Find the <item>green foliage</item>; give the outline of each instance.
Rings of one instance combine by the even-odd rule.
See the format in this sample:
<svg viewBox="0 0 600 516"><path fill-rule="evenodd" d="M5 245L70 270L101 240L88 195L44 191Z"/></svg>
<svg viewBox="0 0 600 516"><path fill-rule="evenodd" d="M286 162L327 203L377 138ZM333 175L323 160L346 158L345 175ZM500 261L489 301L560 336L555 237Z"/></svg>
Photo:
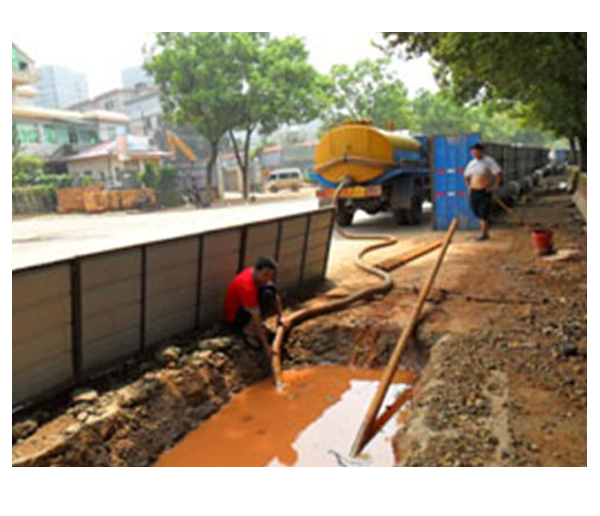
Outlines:
<svg viewBox="0 0 600 516"><path fill-rule="evenodd" d="M12 165L13 173L23 173L27 174L32 175L36 172L39 172L43 170L44 162L42 159L34 155L18 155L13 158Z"/></svg>
<svg viewBox="0 0 600 516"><path fill-rule="evenodd" d="M394 124L396 129L407 129L412 123L410 104L406 87L399 77L391 68L390 58L382 58L375 60L360 60L352 67L345 65L334 65L331 70L327 90L329 94L331 103L329 108L324 115L325 129L347 119L372 119L375 125L381 127L387 127L390 122Z"/></svg>
<svg viewBox="0 0 600 516"><path fill-rule="evenodd" d="M587 149L587 33L579 32L457 32L435 33L404 32L400 33L384 33L390 48L401 47L410 56L429 53L436 65L436 78L443 88L461 102L480 102L494 100L500 105L520 111L523 118L536 122L559 136L578 139L583 155Z"/></svg>
<svg viewBox="0 0 600 516"><path fill-rule="evenodd" d="M212 187L212 174L220 140L225 134L229 134L243 170L247 171L250 135L257 130L267 133L274 131L281 123L302 122L315 118L324 99L317 72L307 62L308 54L301 39L291 37L271 39L268 33L253 32L162 32L156 34L156 41L145 65L160 87L163 109L170 121L183 125L190 124L207 139L212 149L208 164L208 187ZM244 142L239 147L232 134L237 130L245 132Z"/></svg>
<svg viewBox="0 0 600 516"><path fill-rule="evenodd" d="M17 127L15 123L13 123L12 126L12 155L13 159L17 156L19 152L21 147Z"/></svg>
<svg viewBox="0 0 600 516"><path fill-rule="evenodd" d="M160 89L163 111L169 121L182 125L190 125L207 139L212 149L208 165L207 186L212 187L212 174L217 157L219 141L236 123L238 115L235 111L235 102L241 90L239 73L233 63L231 56L230 44L236 33L214 32L160 32L155 35L155 43L145 64L145 68L153 77Z"/></svg>
<svg viewBox="0 0 600 516"><path fill-rule="evenodd" d="M461 105L448 95L443 92L435 93L421 91L412 102L412 118L411 133L428 135L439 134L455 134L473 132L480 132L485 140L501 143L519 143L535 145L549 145L554 140L551 135L533 126L531 122L520 119L513 112L497 111L491 103L468 106Z"/></svg>
<svg viewBox="0 0 600 516"><path fill-rule="evenodd" d="M34 180L34 174L43 170L44 163L42 159L32 155L26 155L16 154L12 160L12 182L13 186L21 186L31 184Z"/></svg>
<svg viewBox="0 0 600 516"><path fill-rule="evenodd" d="M154 165L150 163L146 163L144 167L144 172L140 176L140 180L146 188L156 188L160 177L159 172Z"/></svg>
<svg viewBox="0 0 600 516"><path fill-rule="evenodd" d="M55 189L64 188L70 188L73 184L73 178L68 174L40 174L35 179L35 184L40 185L49 186Z"/></svg>
<svg viewBox="0 0 600 516"><path fill-rule="evenodd" d="M79 178L78 182L78 186L82 187L87 186L93 185L97 182L95 178L92 176L87 176L87 175Z"/></svg>
<svg viewBox="0 0 600 516"><path fill-rule="evenodd" d="M165 166L158 170L158 177L155 188L158 200L162 205L169 206L178 206L184 204L184 200L181 194L178 184L178 172L177 168L170 166Z"/></svg>
<svg viewBox="0 0 600 516"><path fill-rule="evenodd" d="M12 204L13 214L46 213L55 211L56 207L56 190L54 187L45 185L35 185L37 186L14 187L12 190Z"/></svg>

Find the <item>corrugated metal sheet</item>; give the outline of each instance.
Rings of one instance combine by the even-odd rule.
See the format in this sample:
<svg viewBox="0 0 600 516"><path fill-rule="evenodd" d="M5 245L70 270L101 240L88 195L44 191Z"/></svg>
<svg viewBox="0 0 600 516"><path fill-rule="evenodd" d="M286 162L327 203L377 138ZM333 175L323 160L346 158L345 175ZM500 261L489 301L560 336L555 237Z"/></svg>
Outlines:
<svg viewBox="0 0 600 516"><path fill-rule="evenodd" d="M84 371L94 370L136 353L140 348L141 292L141 248L127 251L107 254L81 259L81 286L82 344L82 366Z"/></svg>
<svg viewBox="0 0 600 516"><path fill-rule="evenodd" d="M130 248L81 257L54 264L13 272L13 405L37 399L62 386L83 381L92 372L114 364L173 335L221 320L223 299L228 283L243 266L250 265L259 253L278 257L280 264L279 283L283 291L298 286L300 281L321 277L325 268L333 220L333 210L328 210L243 227L239 227L162 242L143 244Z"/></svg>
<svg viewBox="0 0 600 516"><path fill-rule="evenodd" d="M468 135L450 136L436 136L432 138L433 152L432 172L434 176L433 185L434 209L434 229L446 230L456 216L459 221L459 229L478 229L478 221L470 207L467 187L464 177L464 171L471 158L469 148L480 141L480 137L477 133Z"/></svg>
<svg viewBox="0 0 600 516"><path fill-rule="evenodd" d="M13 316L12 337L12 405L17 405L42 395L48 391L69 383L73 380L71 346L70 266L66 264L25 272L21 272L13 276L12 293L12 312Z"/></svg>
<svg viewBox="0 0 600 516"><path fill-rule="evenodd" d="M146 281L146 312L145 316L146 328L146 346L153 346L165 338L194 328L196 320L196 296L198 281L199 244L198 236L177 241L148 246L146 253L147 264Z"/></svg>

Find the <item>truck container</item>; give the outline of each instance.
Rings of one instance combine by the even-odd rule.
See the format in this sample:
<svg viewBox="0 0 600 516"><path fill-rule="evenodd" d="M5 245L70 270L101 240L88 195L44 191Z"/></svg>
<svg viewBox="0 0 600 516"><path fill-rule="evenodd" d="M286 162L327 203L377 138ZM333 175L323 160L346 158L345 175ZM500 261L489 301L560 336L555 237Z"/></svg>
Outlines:
<svg viewBox="0 0 600 516"><path fill-rule="evenodd" d="M398 223L417 224L421 222L423 201L430 198L429 168L427 148L427 139L420 137L413 137L373 127L369 122L351 122L329 131L317 145L315 153L315 170L311 177L321 186L318 195L320 199L331 199L340 183L346 179L350 181L349 186L341 190L337 205L337 220L340 225L347 226L351 224L356 210L363 210L371 215L383 211L391 211Z"/></svg>

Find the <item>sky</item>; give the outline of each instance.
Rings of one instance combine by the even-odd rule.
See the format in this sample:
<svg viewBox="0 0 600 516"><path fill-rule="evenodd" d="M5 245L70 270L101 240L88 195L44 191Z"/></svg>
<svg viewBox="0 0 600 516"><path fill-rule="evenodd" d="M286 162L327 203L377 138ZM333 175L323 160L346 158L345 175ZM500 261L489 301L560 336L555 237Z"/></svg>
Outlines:
<svg viewBox="0 0 600 516"><path fill-rule="evenodd" d="M95 96L111 89L121 87L121 71L126 68L142 64L143 58L142 48L144 44L150 44L153 39L151 32L125 32L117 38L106 37L106 32L98 30L96 36L91 28L85 32L69 31L69 38L49 37L45 33L36 32L12 32L12 40L35 61L37 66L44 65L59 65L85 73L88 79L90 95ZM292 34L303 37L310 54L309 60L318 71L326 73L333 64L353 64L359 59L380 57L383 53L371 45L371 41L377 38L378 32L308 32L296 33L273 32L277 36ZM397 58L395 66L412 97L418 89L436 90L431 68L426 58L405 62Z"/></svg>

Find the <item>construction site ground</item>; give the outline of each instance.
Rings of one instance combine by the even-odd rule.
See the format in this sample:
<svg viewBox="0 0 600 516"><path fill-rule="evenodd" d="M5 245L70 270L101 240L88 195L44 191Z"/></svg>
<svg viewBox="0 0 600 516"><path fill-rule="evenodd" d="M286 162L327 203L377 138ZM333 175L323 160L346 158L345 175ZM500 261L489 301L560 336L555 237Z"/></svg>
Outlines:
<svg viewBox="0 0 600 516"><path fill-rule="evenodd" d="M566 193L534 196L516 209L521 218L554 231L555 247L577 251L563 260L538 258L532 245L531 228L513 225L504 215L497 216L489 242L474 242L475 232L457 232L428 300L418 328L400 367L418 372L413 398L403 415L403 424L393 440L396 463L403 466L585 466L587 462L587 238L585 224ZM268 364L242 343L215 330L171 340L146 362L131 364L81 391L13 417L13 465L147 465L231 398L232 394L268 375ZM333 363L364 368L381 368L385 364L417 298L418 291L435 259L435 252L393 272L395 288L387 295L344 311L310 320L291 331L287 344L284 367ZM292 309L303 304L322 303L330 297L359 289L375 279L356 271L351 260L366 242L346 241L336 236L331 250L327 281L315 298L289 300ZM401 238L398 244L369 256L372 263L442 237L427 226L397 228L390 217L362 218L353 229L365 233L392 233Z"/></svg>

